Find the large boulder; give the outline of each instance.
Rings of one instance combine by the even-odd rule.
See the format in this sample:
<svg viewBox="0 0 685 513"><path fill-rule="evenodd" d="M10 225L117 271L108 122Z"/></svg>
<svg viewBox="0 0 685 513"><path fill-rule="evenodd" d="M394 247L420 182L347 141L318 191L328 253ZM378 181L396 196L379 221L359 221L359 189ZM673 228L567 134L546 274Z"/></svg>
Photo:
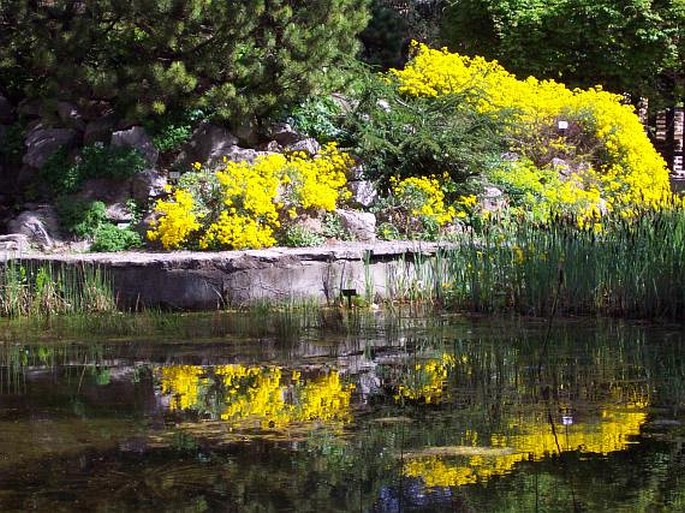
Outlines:
<svg viewBox="0 0 685 513"><path fill-rule="evenodd" d="M64 238L60 228L59 218L53 205L36 205L21 213L16 217L7 223L8 232L11 234L20 234L26 236L30 244L45 250L53 247L64 242Z"/></svg>
<svg viewBox="0 0 685 513"><path fill-rule="evenodd" d="M337 214L341 221L342 227L359 242L374 242L376 239L376 219L374 214L367 212L363 212L352 210L340 209L336 209L335 213Z"/></svg>
<svg viewBox="0 0 685 513"><path fill-rule="evenodd" d="M140 204L146 204L148 201L157 199L167 194L167 177L163 174L153 169L148 169L134 175L132 179L131 196Z"/></svg>
<svg viewBox="0 0 685 513"><path fill-rule="evenodd" d="M296 143L305 138L289 124L284 122L279 122L272 125L268 128L266 136L270 141L274 141L281 146L285 146Z"/></svg>
<svg viewBox="0 0 685 513"><path fill-rule="evenodd" d="M122 130L112 133L110 144L113 147L122 147L127 146L138 150L145 158L150 166L155 166L159 157L159 153L154 145L152 140L148 135L143 127L139 126L135 126L126 130Z"/></svg>
<svg viewBox="0 0 685 513"><path fill-rule="evenodd" d="M78 143L78 134L75 130L66 128L46 128L41 124L37 124L28 131L25 140L26 151L23 158L23 163L33 168L40 169L55 152L64 147L71 148Z"/></svg>
<svg viewBox="0 0 685 513"><path fill-rule="evenodd" d="M227 128L207 123L203 123L195 130L190 139L183 148L172 167L182 170L191 170L194 162L199 162L213 168L222 164L223 158L229 154L238 144L238 138L233 135Z"/></svg>
<svg viewBox="0 0 685 513"><path fill-rule="evenodd" d="M313 138L308 138L301 140L285 146L284 149L288 152L303 152L311 156L318 154L321 149L321 146L317 140Z"/></svg>

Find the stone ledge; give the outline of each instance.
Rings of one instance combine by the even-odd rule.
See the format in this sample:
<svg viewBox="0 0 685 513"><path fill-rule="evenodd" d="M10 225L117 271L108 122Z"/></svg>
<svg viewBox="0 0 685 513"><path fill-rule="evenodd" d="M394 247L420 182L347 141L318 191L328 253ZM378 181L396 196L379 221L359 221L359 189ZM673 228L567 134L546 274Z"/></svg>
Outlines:
<svg viewBox="0 0 685 513"><path fill-rule="evenodd" d="M260 301L278 302L302 300L332 303L337 301L343 288L356 288L359 294L374 299L397 297L412 280L426 279L425 267L443 245L437 243L406 241L369 243L343 243L327 246L303 248L272 248L260 250L213 252L199 252L183 251L163 253L142 252L66 254L46 254L27 251L0 251L0 264L9 260L18 260L37 265L45 264L73 266L92 265L102 268L110 273L115 293L123 306L137 305L158 306L182 309L211 309Z"/></svg>

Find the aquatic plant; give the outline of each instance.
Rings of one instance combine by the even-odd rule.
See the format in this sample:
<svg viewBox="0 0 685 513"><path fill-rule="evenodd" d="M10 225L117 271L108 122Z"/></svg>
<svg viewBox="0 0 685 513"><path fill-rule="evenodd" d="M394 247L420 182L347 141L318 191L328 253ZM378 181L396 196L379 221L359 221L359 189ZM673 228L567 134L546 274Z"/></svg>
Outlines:
<svg viewBox="0 0 685 513"><path fill-rule="evenodd" d="M109 276L101 269L96 266L69 266L65 264L37 264L30 262L10 260L0 267L0 316L14 317L19 316L42 316L56 314L91 312L116 312L116 304Z"/></svg>

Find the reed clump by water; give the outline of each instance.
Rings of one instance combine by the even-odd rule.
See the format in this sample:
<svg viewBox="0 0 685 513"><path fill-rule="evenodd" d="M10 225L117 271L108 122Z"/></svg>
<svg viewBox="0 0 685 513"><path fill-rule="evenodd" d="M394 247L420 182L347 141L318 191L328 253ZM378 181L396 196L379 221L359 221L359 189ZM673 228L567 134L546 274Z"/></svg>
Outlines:
<svg viewBox="0 0 685 513"><path fill-rule="evenodd" d="M512 224L506 229L493 225L478 234L471 234L442 255L436 285L441 287L440 295L445 305L454 309L482 312L511 311L526 315L547 316L553 311L564 315L591 314L643 318L681 319L685 314L685 211L678 209L644 212L629 219L620 218L604 219L585 229L579 229L574 220L560 217L543 226L530 224Z"/></svg>
<svg viewBox="0 0 685 513"><path fill-rule="evenodd" d="M10 260L0 266L0 316L11 317L18 317L22 316L35 317L47 315L112 312L116 311L116 303L110 278L105 271L96 266L85 265L79 266L68 266L64 264L38 264L28 261L16 261Z"/></svg>

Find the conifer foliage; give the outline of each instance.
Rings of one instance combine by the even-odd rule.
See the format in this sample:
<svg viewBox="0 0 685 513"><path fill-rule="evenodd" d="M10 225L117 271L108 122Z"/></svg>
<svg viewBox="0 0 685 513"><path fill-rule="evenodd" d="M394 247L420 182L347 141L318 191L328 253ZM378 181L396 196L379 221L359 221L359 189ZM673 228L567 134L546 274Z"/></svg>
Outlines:
<svg viewBox="0 0 685 513"><path fill-rule="evenodd" d="M224 119L268 113L278 103L300 98L312 88L320 72L358 49L356 37L367 22L367 0L318 0L314 3L294 0L71 0L0 0L0 84L12 98L86 99L100 101L133 118L140 118L174 108L203 107Z"/></svg>

